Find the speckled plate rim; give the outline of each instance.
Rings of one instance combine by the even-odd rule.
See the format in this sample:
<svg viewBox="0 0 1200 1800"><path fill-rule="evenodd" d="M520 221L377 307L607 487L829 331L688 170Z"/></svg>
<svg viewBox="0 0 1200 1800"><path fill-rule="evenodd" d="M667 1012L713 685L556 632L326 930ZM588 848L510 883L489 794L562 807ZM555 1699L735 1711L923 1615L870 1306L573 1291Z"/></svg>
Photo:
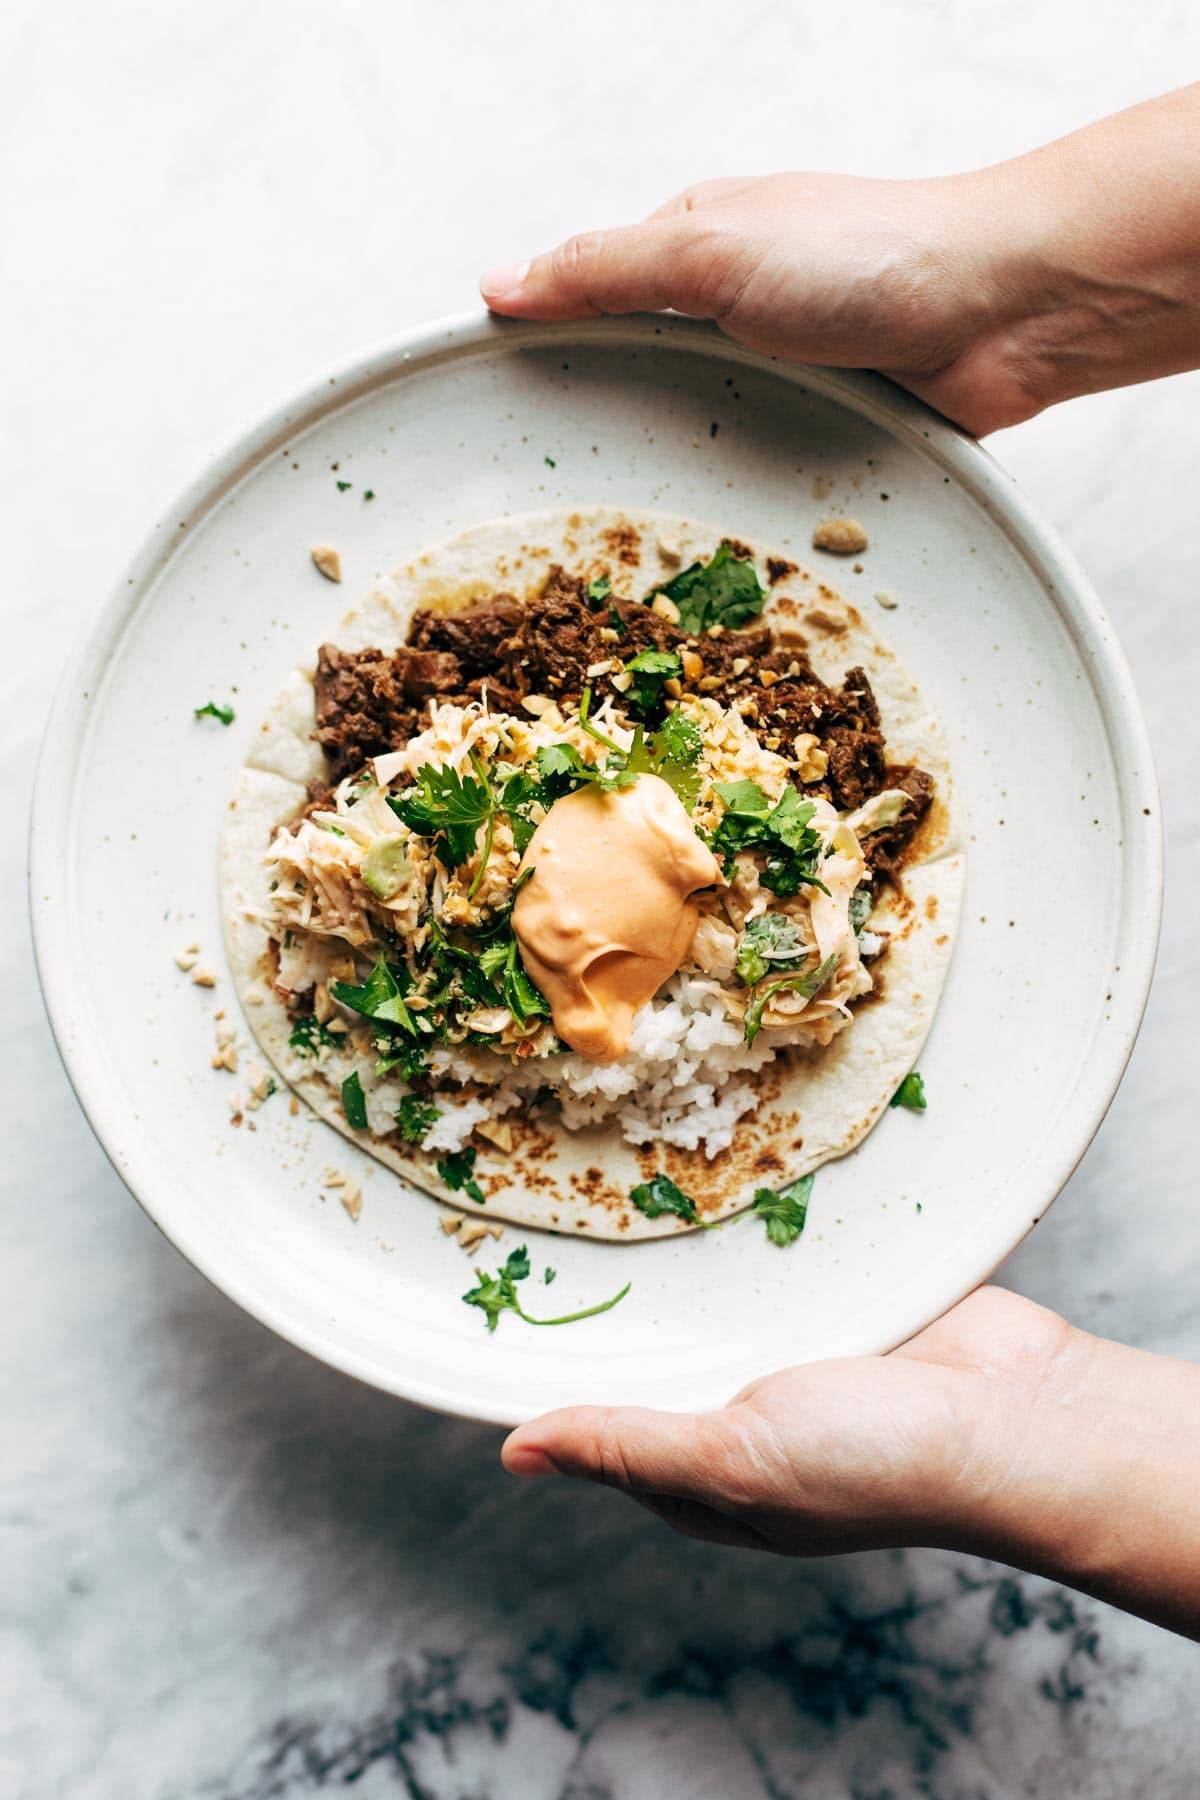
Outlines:
<svg viewBox="0 0 1200 1800"><path fill-rule="evenodd" d="M968 1264L947 1249L914 1279L880 1300L868 1353L887 1352L925 1326L988 1277L1044 1214L1084 1155L1113 1100L1137 1036L1152 981L1161 916L1163 859L1159 792L1151 743L1127 661L1088 577L1056 532L1042 520L1008 473L982 447L900 388L874 374L784 364L736 346L705 322L651 315L534 326L473 313L429 323L321 378L277 408L216 456L150 530L70 660L49 715L38 767L30 827L30 903L37 968L47 1011L68 1078L109 1161L152 1221L198 1271L244 1310L288 1341L337 1369L429 1409L503 1425L524 1416L516 1406L480 1402L466 1379L431 1379L347 1347L321 1320L303 1319L257 1292L255 1281L229 1268L221 1244L172 1192L156 1187L136 1122L107 1089L103 1058L81 1047L86 1002L70 958L69 855L73 779L103 674L147 594L179 547L243 479L300 431L386 385L446 363L556 343L673 348L764 371L843 406L927 457L1000 528L1035 575L1068 634L1099 706L1112 754L1122 816L1122 882L1115 950L1124 977L1107 1024L1048 1133L1025 1165L1025 1190L972 1225L974 1254Z"/></svg>

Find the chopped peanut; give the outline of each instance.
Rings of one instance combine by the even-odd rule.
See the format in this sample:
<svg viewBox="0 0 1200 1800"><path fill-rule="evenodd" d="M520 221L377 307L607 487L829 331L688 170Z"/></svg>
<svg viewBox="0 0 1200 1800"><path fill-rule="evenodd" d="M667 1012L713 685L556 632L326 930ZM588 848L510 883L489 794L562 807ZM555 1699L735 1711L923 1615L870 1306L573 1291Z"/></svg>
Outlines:
<svg viewBox="0 0 1200 1800"><path fill-rule="evenodd" d="M342 578L340 555L335 546L327 543L322 543L313 546L310 553L313 564L324 577L332 582L339 583Z"/></svg>
<svg viewBox="0 0 1200 1800"><path fill-rule="evenodd" d="M844 516L821 521L813 531L812 543L814 548L840 555L854 555L866 550L869 540L866 531L858 521Z"/></svg>

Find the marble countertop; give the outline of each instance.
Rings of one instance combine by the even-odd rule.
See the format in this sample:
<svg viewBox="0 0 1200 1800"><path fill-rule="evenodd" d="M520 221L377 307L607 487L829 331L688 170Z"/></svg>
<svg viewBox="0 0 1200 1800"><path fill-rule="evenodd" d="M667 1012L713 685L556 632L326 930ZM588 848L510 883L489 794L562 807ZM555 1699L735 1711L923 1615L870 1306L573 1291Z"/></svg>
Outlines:
<svg viewBox="0 0 1200 1800"><path fill-rule="evenodd" d="M21 1053L5 1099L3 1581L0 1585L0 1792L33 1800L273 1800L317 1793L584 1800L927 1796L1190 1796L1200 1749L1193 1647L1044 1582L943 1553L888 1553L805 1565L755 1559L678 1540L611 1493L502 1477L495 1431L425 1416L320 1368L238 1313L157 1236L104 1161L60 1073L20 922L2 938L7 1041ZM208 453L312 374L424 318L473 304L475 273L583 226L636 215L699 175L792 165L920 175L998 158L1172 84L1200 60L1200 21L1170 0L1141 0L1134 33L1119 1L864 1L847 12L782 0L736 8L703 0L571 9L538 0L508 6L210 0L202 7L12 0L3 17L7 380L0 444L7 515L0 736L12 824L2 846L5 892L22 889L23 815L49 694L73 638L147 523ZM1074 404L992 443L1084 560L1117 622L1139 681L1160 761L1168 839L1168 896L1159 977L1129 1076L1083 1167L1001 1278L1096 1330L1184 1356L1200 1356L1200 1230L1190 1129L1197 1101L1195 893L1199 884L1195 477L1200 376Z"/></svg>

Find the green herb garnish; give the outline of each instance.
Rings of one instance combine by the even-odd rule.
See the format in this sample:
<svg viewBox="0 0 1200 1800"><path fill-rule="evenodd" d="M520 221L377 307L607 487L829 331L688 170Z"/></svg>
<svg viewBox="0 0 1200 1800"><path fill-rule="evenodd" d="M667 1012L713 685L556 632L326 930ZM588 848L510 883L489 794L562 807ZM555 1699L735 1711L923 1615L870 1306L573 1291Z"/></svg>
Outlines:
<svg viewBox="0 0 1200 1800"><path fill-rule="evenodd" d="M289 1035L289 1046L301 1057L316 1057L322 1046L331 1047L338 1041L337 1035L330 1032L325 1024L319 1022L312 1013L295 1020Z"/></svg>
<svg viewBox="0 0 1200 1800"><path fill-rule="evenodd" d="M552 469L556 468L557 465L555 459L545 454L543 459L546 466Z"/></svg>
<svg viewBox="0 0 1200 1800"><path fill-rule="evenodd" d="M611 577L606 573L588 582L586 589L587 599L594 604L598 604L609 597L612 587Z"/></svg>
<svg viewBox="0 0 1200 1800"><path fill-rule="evenodd" d="M486 1204L486 1198L473 1174L477 1153L472 1146L448 1155L436 1164L437 1172L446 1185L454 1191L462 1191L474 1202L481 1205Z"/></svg>
<svg viewBox="0 0 1200 1800"><path fill-rule="evenodd" d="M695 1201L666 1174L659 1171L649 1182L637 1185L631 1190L630 1197L634 1205L648 1218L653 1219L666 1215L674 1215L691 1225L712 1228L709 1223L701 1219Z"/></svg>
<svg viewBox="0 0 1200 1800"><path fill-rule="evenodd" d="M891 1107L904 1107L911 1110L921 1111L926 1110L927 1102L923 1078L919 1072L911 1071L903 1080L889 1103Z"/></svg>
<svg viewBox="0 0 1200 1800"><path fill-rule="evenodd" d="M341 1093L343 1109L347 1121L355 1130L365 1130L368 1124L365 1098L361 1084L359 1073L355 1071L342 1082Z"/></svg>
<svg viewBox="0 0 1200 1800"><path fill-rule="evenodd" d="M752 560L735 556L732 546L726 541L721 543L709 562L696 561L654 592L664 593L680 610L679 626L686 633L697 635L718 624L728 629L737 628L762 613L766 595L760 583Z"/></svg>
<svg viewBox="0 0 1200 1800"><path fill-rule="evenodd" d="M856 935L861 935L873 907L874 895L870 884L863 883L856 888L850 898L848 913L850 923Z"/></svg>
<svg viewBox="0 0 1200 1800"><path fill-rule="evenodd" d="M236 715L232 705L220 705L211 700L201 706L194 708L194 718L199 719L205 717L211 717L219 721L222 725L227 727L233 723Z"/></svg>
<svg viewBox="0 0 1200 1800"><path fill-rule="evenodd" d="M762 1025L762 1016L767 1004L773 995L784 990L795 991L811 999L829 980L839 965L840 956L835 952L809 973L786 976L771 983L756 993L747 1008L743 1019L745 1041L748 1045L753 1043Z"/></svg>
<svg viewBox="0 0 1200 1800"><path fill-rule="evenodd" d="M822 836L810 826L816 804L803 798L795 788L788 786L774 806L757 783L743 779L716 785L716 791L726 809L712 839L712 849L722 860L727 874L731 874L737 854L744 850L765 852L767 861L761 876L762 885L785 898L796 894L804 883L828 892L816 872L821 860Z"/></svg>
<svg viewBox="0 0 1200 1800"><path fill-rule="evenodd" d="M373 489L365 489L362 497L364 501L372 501L377 497Z"/></svg>
<svg viewBox="0 0 1200 1800"><path fill-rule="evenodd" d="M767 912L750 919L742 932L736 958L736 972L746 986L754 986L766 976L773 964L786 966L800 962L805 955L805 944L796 922L785 915Z"/></svg>
<svg viewBox="0 0 1200 1800"><path fill-rule="evenodd" d="M780 1247L787 1247L799 1237L805 1226L807 1209L815 1177L810 1173L792 1181L779 1191L766 1187L757 1189L751 1210L763 1219L770 1242Z"/></svg>
<svg viewBox="0 0 1200 1800"><path fill-rule="evenodd" d="M409 1093L403 1097L394 1116L396 1125L404 1141L411 1144L420 1144L441 1115L438 1109L419 1095Z"/></svg>
<svg viewBox="0 0 1200 1800"><path fill-rule="evenodd" d="M556 1278L556 1270L552 1267L548 1265L544 1272L544 1282L546 1286L551 1285Z"/></svg>
<svg viewBox="0 0 1200 1800"><path fill-rule="evenodd" d="M529 1277L530 1265L527 1249L523 1245L512 1252L496 1276L479 1269L479 1284L462 1296L465 1303L478 1307L486 1314L488 1332L494 1332L501 1312L511 1311L532 1326L555 1326L575 1322L607 1312L617 1305L630 1290L630 1282L609 1299L589 1308L551 1319L533 1318L522 1309L515 1285Z"/></svg>
<svg viewBox="0 0 1200 1800"><path fill-rule="evenodd" d="M624 700L641 714L654 714L662 711L665 698L664 685L667 680L680 678L682 674L682 661L676 652L646 649L634 656L624 667L632 678L631 684L624 694Z"/></svg>
<svg viewBox="0 0 1200 1800"><path fill-rule="evenodd" d="M339 479L336 483L337 488L339 492L344 492L350 489L354 485L350 482Z"/></svg>
<svg viewBox="0 0 1200 1800"><path fill-rule="evenodd" d="M330 984L330 993L339 1003L364 1016L387 1025L396 1026L413 1035L418 1028L404 1001L401 984L384 955L380 954L367 982L360 986L336 980Z"/></svg>
<svg viewBox="0 0 1200 1800"><path fill-rule="evenodd" d="M504 1002L518 1024L524 1024L530 1017L550 1015L550 1005L527 975L520 960L518 942L510 930L507 937L494 940L480 955L478 964L489 980L499 985Z"/></svg>
<svg viewBox="0 0 1200 1800"><path fill-rule="evenodd" d="M497 807L495 797L478 755L471 754L474 775L462 775L457 769L426 764L417 771L417 785L397 795L388 795L388 805L415 834L433 839L435 854L451 869L466 863L474 854L480 827L486 829L485 844L471 892L475 891L490 856Z"/></svg>

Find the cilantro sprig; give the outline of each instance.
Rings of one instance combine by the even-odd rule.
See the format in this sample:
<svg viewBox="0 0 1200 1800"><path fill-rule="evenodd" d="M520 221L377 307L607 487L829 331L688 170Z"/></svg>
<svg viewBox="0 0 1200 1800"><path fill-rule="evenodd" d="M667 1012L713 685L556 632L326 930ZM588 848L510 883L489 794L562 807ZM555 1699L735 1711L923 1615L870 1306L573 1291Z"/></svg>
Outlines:
<svg viewBox="0 0 1200 1800"><path fill-rule="evenodd" d="M487 1328L490 1333L495 1331L501 1314L506 1311L512 1311L527 1324L535 1326L559 1326L600 1315L613 1309L630 1291L631 1283L627 1283L611 1298L590 1307L552 1318L533 1317L523 1310L517 1291L517 1284L529 1278L531 1270L527 1247L521 1246L511 1252L502 1268L494 1276L483 1270L477 1270L478 1284L462 1296L463 1301L482 1310L486 1316Z"/></svg>
<svg viewBox="0 0 1200 1800"><path fill-rule="evenodd" d="M474 1176L474 1170L477 1153L472 1146L451 1153L436 1163L437 1173L452 1191L461 1191L477 1204L486 1205L486 1197Z"/></svg>
<svg viewBox="0 0 1200 1800"><path fill-rule="evenodd" d="M203 705L194 708L194 716L197 720L207 717L211 717L219 721L222 726L228 727L233 723L236 716L235 711L232 705L222 705L210 700Z"/></svg>
<svg viewBox="0 0 1200 1800"><path fill-rule="evenodd" d="M680 679L682 675L682 660L676 652L649 648L641 651L625 664L625 670L631 677L631 682L624 695L625 701L641 715L653 715L662 712L665 699L665 683L671 679Z"/></svg>
<svg viewBox="0 0 1200 1800"><path fill-rule="evenodd" d="M405 1002L404 991L409 984L409 977L403 966L393 967L381 952L366 983L360 985L339 981L330 982L330 993L341 1004L363 1016L386 1026L394 1026L414 1036L418 1028Z"/></svg>
<svg viewBox="0 0 1200 1800"><path fill-rule="evenodd" d="M477 870L467 896L473 897L480 884L491 853L499 804L483 763L475 751L470 752L472 775L466 775L454 768L425 764L417 771L416 786L388 798L388 804L407 827L419 836L432 838L435 854L451 868L461 866L474 855L481 827L485 833Z"/></svg>
<svg viewBox="0 0 1200 1800"><path fill-rule="evenodd" d="M743 850L764 852L767 860L761 877L762 885L785 898L796 894L804 884L829 892L817 873L821 858L822 836L809 824L816 811L814 802L803 799L797 789L787 786L775 804L753 780L741 779L717 784L716 791L726 809L712 837L712 847L730 874L737 854Z"/></svg>
<svg viewBox="0 0 1200 1800"><path fill-rule="evenodd" d="M694 805L700 788L697 764L703 749L702 736L694 723L677 713L670 713L659 728L649 735L640 723L627 750L623 749L597 726L591 718L591 688L585 686L579 705L579 724L584 731L609 751L603 764L588 764L572 744L559 744L539 749L536 762L543 786L542 799L545 804L588 783L605 792L627 787L643 774L656 774L669 783L689 812Z"/></svg>
<svg viewBox="0 0 1200 1800"><path fill-rule="evenodd" d="M664 593L679 609L679 625L684 632L697 636L717 625L734 630L762 613L766 597L751 559L738 557L729 541L723 541L708 561L694 562L652 593Z"/></svg>
<svg viewBox="0 0 1200 1800"><path fill-rule="evenodd" d="M394 1116L397 1129L405 1142L416 1145L420 1144L441 1115L439 1109L418 1094L410 1093L403 1096Z"/></svg>
<svg viewBox="0 0 1200 1800"><path fill-rule="evenodd" d="M289 1034L289 1046L298 1055L306 1058L318 1056L321 1048L334 1046L338 1041L338 1035L330 1032L327 1025L318 1021L314 1014L307 1014L296 1019Z"/></svg>
<svg viewBox="0 0 1200 1800"><path fill-rule="evenodd" d="M756 1190L754 1201L750 1210L764 1221L767 1236L771 1243L779 1247L786 1247L795 1242L804 1230L815 1175L809 1173L791 1182L779 1190L763 1187Z"/></svg>
<svg viewBox="0 0 1200 1800"><path fill-rule="evenodd" d="M669 1214L678 1217L687 1224L705 1229L715 1228L715 1223L703 1220L692 1197L683 1190L666 1173L658 1172L648 1182L636 1185L631 1191L630 1197L634 1205L650 1220Z"/></svg>

